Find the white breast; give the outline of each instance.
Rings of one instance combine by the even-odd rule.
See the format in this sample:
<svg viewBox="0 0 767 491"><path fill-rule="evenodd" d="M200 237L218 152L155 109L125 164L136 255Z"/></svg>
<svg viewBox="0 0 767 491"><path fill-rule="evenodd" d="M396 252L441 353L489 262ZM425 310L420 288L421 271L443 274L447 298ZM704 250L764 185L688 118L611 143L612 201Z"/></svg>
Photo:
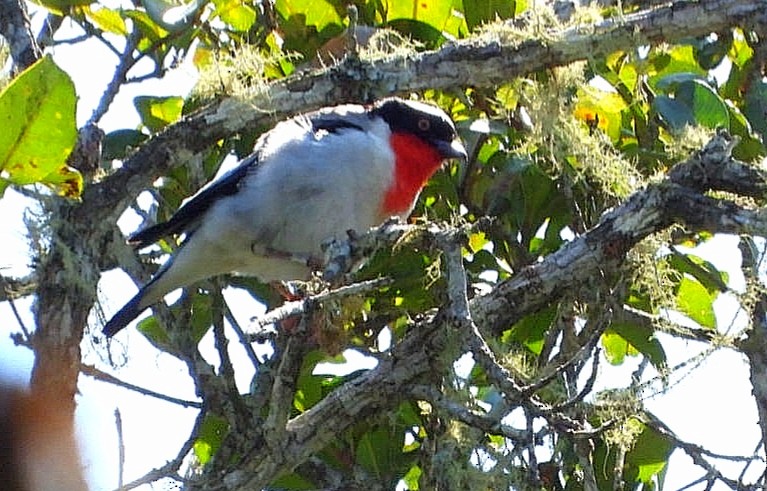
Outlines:
<svg viewBox="0 0 767 491"><path fill-rule="evenodd" d="M385 191L393 181L394 157L388 143L390 131L384 122L373 122L369 130L341 129L336 132L286 131L278 126L271 134L260 160L262 166L249 177L237 194L220 200L209 211L195 238L205 242L216 241L223 263L231 264L234 271L259 276L262 280L283 279L296 279L299 272L307 270L299 264L287 262L272 255L266 258L257 255L266 248L298 255L320 257L320 243L330 238L343 238L349 229L363 232L381 222L380 207ZM280 125L297 125L296 121L287 121Z"/></svg>

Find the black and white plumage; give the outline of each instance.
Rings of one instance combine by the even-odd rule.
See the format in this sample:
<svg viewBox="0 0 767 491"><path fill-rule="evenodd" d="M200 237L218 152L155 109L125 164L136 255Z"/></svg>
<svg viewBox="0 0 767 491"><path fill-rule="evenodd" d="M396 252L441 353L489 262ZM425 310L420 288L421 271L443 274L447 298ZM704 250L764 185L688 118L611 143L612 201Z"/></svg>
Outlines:
<svg viewBox="0 0 767 491"><path fill-rule="evenodd" d="M181 207L171 219L133 234L127 241L137 247L146 247L164 236L186 234L183 244L155 275L104 327L104 333L110 337L126 326L144 310L177 288L220 274L233 273L255 276L264 281L301 279L309 275L309 267L294 257L320 257L320 244L331 238L340 238L349 230L364 231L395 215L405 218L411 212L421 188L446 158L466 158L466 154L450 118L436 106L391 97L370 106L346 105L327 108L283 121L259 138L252 153L235 168L206 187Z"/></svg>

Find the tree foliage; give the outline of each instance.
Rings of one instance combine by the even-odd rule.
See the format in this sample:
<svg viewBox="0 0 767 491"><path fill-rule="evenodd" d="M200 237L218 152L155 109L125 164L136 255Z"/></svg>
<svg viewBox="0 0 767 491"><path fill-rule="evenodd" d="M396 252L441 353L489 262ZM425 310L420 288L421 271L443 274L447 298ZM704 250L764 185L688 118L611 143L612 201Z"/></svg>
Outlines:
<svg viewBox="0 0 767 491"><path fill-rule="evenodd" d="M112 5L80 0L41 0L36 8L49 16L37 40L21 21L3 30L15 72L0 96L0 189L13 185L39 200L47 214L33 278L6 278L6 299L35 294L35 331L14 338L36 352L32 389L55 392L72 410L79 373L114 382L109 366L83 366L80 345L100 336L98 316L91 316L101 272L117 267L142 282L157 268L157 257L178 247L171 239L135 255L124 244L116 220L130 207L148 222L164 220L216 173L227 156L246 157L258 135L284 116L338 102L367 102L393 93L433 101L452 115L471 154L468 163L451 162L424 188L410 224L387 223L369 233L329 245L326 277L299 286L306 299L283 304L271 287L252 278L220 277L190 288L172 305L158 307L136 327L157 349L186 363L196 391L199 415L176 459L123 486L124 490L161 479L178 479L191 489L661 489L672 451L688 453L706 484L720 483L733 489L762 489L766 479L764 448L767 426L764 294L759 272L763 254L765 175L757 163L766 154L765 8L761 1L627 2L575 8L567 2L468 0L356 1L352 10L336 0L215 1L173 4L158 0ZM762 433L754 455L731 456L741 467L731 475L719 469L710 451L683 440L644 406L649 393L665 390L684 368L669 365L672 339L689 340L711 350L735 350L747 359ZM56 46L61 24L69 23L108 46L120 61L100 103L78 133L75 124L75 91L67 75L34 48ZM121 86L162 76L190 56L201 77L192 94L134 99L141 126L101 132L99 124ZM734 290L727 275L694 249L718 234L738 234L746 289ZM269 314L239 326L222 291L227 286L245 290L268 306ZM320 374L318 364L341 361L349 349L376 359L378 366L340 376ZM721 296L734 297L749 319L745 326L720 326L714 306ZM628 385L600 390L601 364L637 366ZM241 344L255 373L249 388L237 387L229 344ZM200 352L199 341L212 329L219 360L213 365ZM4 1L0 19L24 17L23 5ZM141 207L136 198L147 190L154 197L151 208ZM102 342L96 349L106 356L116 345Z"/></svg>

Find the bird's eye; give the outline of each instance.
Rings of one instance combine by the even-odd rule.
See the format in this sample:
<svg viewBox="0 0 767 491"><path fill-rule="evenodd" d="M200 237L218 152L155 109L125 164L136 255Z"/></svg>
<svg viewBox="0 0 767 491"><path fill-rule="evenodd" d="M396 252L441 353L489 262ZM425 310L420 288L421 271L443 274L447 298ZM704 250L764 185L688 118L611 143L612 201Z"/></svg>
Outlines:
<svg viewBox="0 0 767 491"><path fill-rule="evenodd" d="M420 131L427 131L429 130L431 125L429 120L424 118L420 119L419 119L417 124Z"/></svg>

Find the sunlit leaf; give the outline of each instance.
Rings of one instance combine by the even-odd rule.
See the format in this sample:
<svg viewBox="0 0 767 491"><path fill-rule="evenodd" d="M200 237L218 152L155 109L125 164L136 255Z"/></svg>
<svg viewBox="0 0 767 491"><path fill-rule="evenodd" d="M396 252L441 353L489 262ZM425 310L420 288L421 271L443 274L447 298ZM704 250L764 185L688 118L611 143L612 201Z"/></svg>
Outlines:
<svg viewBox="0 0 767 491"><path fill-rule="evenodd" d="M707 77L707 71L700 67L695 58L693 46L689 45L679 45L667 51L658 53L652 52L648 59L650 66L654 67L654 73L651 72L649 80L650 85L655 88L657 83L665 77L671 75L683 73L688 73L703 77Z"/></svg>
<svg viewBox="0 0 767 491"><path fill-rule="evenodd" d="M473 253L477 253L489 242L484 232L478 232L470 235L468 243L470 251Z"/></svg>
<svg viewBox="0 0 767 491"><path fill-rule="evenodd" d="M232 27L235 31L246 32L251 28L257 19L257 13L251 6L244 3L240 0L213 0L216 7L216 12L223 21Z"/></svg>
<svg viewBox="0 0 767 491"><path fill-rule="evenodd" d="M299 15L304 17L304 23L308 26L315 26L317 31L321 31L330 25L335 24L341 24L342 20L335 8L327 0L276 0L274 7L277 12L287 19Z"/></svg>
<svg viewBox="0 0 767 491"><path fill-rule="evenodd" d="M590 124L595 124L601 129L610 137L612 141L617 142L621 135L621 127L622 123L621 114L628 106L623 99L618 93L605 91L592 86L584 86L578 90L578 97L574 112L576 117Z"/></svg>
<svg viewBox="0 0 767 491"><path fill-rule="evenodd" d="M169 35L169 31L157 23L153 21L151 17L145 12L137 10L129 10L125 12L125 16L133 21L143 36L138 43L138 49L143 52L146 52L153 48L157 47L158 43Z"/></svg>
<svg viewBox="0 0 767 491"><path fill-rule="evenodd" d="M112 9L101 7L94 10L86 6L83 10L88 18L102 31L124 36L128 34L128 31L124 20L120 13Z"/></svg>
<svg viewBox="0 0 767 491"><path fill-rule="evenodd" d="M134 99L134 104L141 117L142 122L146 127L155 132L172 123L178 120L181 116L183 108L183 98L174 96L168 97L144 96L139 96Z"/></svg>
<svg viewBox="0 0 767 491"><path fill-rule="evenodd" d="M703 327L714 329L716 326L716 318L713 306L713 302L718 292L711 293L699 282L695 279L685 276L681 279L676 298L678 309Z"/></svg>
<svg viewBox="0 0 767 491"><path fill-rule="evenodd" d="M82 178L78 172L66 166L66 160L76 141L75 110L76 99L74 87L68 75L57 67L50 56L46 56L26 70L10 83L0 94L0 179L18 185L37 183L49 185L60 194L70 197L78 197L82 189Z"/></svg>
<svg viewBox="0 0 767 491"><path fill-rule="evenodd" d="M748 61L752 60L753 54L753 49L746 41L741 31L737 30L733 38L733 41L728 54L728 58L733 62L733 64L739 67L744 67Z"/></svg>
<svg viewBox="0 0 767 491"><path fill-rule="evenodd" d="M453 15L452 0L387 0L386 5L387 18L386 21L391 25L393 21L416 21L427 25L439 33L444 31L449 18ZM401 23L396 25L405 25Z"/></svg>
<svg viewBox="0 0 767 491"><path fill-rule="evenodd" d="M619 365L623 363L626 356L635 356L640 353L631 343L618 333L611 329L607 329L601 337L601 341L604 348L605 356L609 363L615 365Z"/></svg>

